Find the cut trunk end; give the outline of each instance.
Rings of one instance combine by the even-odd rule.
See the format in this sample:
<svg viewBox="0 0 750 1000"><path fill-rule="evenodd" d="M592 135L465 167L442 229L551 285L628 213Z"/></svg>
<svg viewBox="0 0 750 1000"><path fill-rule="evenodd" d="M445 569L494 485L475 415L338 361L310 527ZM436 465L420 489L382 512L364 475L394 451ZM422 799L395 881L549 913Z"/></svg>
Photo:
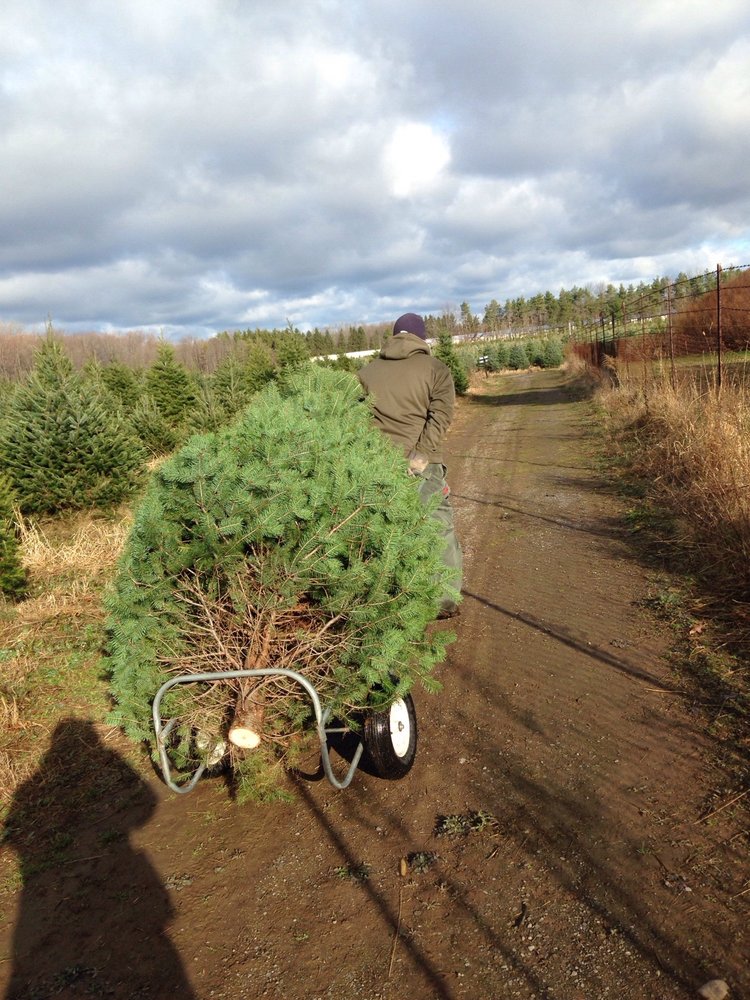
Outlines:
<svg viewBox="0 0 750 1000"><path fill-rule="evenodd" d="M228 732L228 739L235 747L247 750L256 749L261 743L265 709L263 705L251 703L238 707Z"/></svg>

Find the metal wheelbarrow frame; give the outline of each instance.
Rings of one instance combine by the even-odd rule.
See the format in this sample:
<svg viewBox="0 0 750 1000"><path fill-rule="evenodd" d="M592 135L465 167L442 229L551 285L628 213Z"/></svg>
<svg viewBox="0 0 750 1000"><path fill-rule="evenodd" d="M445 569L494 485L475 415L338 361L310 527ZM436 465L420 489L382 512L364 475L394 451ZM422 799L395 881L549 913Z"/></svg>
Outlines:
<svg viewBox="0 0 750 1000"><path fill-rule="evenodd" d="M163 723L161 715L161 702L167 692L178 685L193 683L211 683L217 681L251 677L284 676L299 684L312 702L324 774L333 787L340 790L349 786L364 752L377 775L386 778L401 778L411 769L416 753L417 737L416 714L411 695L396 699L385 712L367 712L363 718L362 733L346 774L340 780L334 773L330 758L328 739L331 735L351 732L349 728L329 726L332 707L323 707L314 685L299 672L283 668L261 668L183 674L166 681L159 689L152 704L152 715L161 772L167 787L179 794L186 794L193 790L208 766L207 762L202 762L188 780L180 785L175 781L167 750L167 740L178 721L176 717Z"/></svg>

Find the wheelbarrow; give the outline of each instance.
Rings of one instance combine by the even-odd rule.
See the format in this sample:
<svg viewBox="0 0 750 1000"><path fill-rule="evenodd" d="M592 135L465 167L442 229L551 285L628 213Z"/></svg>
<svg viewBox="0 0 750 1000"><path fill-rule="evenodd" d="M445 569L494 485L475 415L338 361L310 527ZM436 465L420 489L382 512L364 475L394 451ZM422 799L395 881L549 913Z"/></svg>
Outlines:
<svg viewBox="0 0 750 1000"><path fill-rule="evenodd" d="M186 794L193 790L210 763L210 754L188 779L178 785L168 755L168 739L179 719L174 718L164 722L161 716L161 702L167 692L178 685L253 677L284 676L299 684L312 703L320 748L322 768L327 779L337 790L348 787L364 753L371 768L377 776L388 779L400 779L409 772L416 756L417 738L416 712L411 694L394 700L390 707L381 712L367 712L363 715L361 733L357 733L358 742L349 767L343 778L338 778L333 770L330 757L329 736L351 732L348 728L331 725L331 707L323 707L314 685L299 672L282 668L265 668L218 671L179 675L164 683L155 696L152 708L153 722L160 765L164 781L170 789L179 794Z"/></svg>

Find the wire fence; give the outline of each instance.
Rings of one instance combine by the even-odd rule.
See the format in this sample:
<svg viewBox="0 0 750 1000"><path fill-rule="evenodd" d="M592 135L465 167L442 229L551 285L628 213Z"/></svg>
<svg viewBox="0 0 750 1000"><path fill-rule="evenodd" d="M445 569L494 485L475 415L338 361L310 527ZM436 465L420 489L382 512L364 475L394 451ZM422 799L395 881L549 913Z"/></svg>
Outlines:
<svg viewBox="0 0 750 1000"><path fill-rule="evenodd" d="M642 362L645 371L656 362L667 363L673 387L676 383L679 359L693 358L700 362L704 370L711 367L715 384L720 388L725 375L727 356L734 352L750 352L750 265L723 267L718 264L715 270L691 277L658 280L646 291L634 296L623 296L612 300L596 319L578 326L573 332L574 352L594 365L610 365L613 358L627 366L634 362Z"/></svg>

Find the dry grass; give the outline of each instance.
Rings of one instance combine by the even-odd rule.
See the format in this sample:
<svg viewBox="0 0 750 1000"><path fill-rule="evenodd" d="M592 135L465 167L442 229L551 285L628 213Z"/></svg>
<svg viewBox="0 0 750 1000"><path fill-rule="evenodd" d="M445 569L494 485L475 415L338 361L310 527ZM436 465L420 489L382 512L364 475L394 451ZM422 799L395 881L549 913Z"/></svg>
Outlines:
<svg viewBox="0 0 750 1000"><path fill-rule="evenodd" d="M675 542L690 558L695 571L736 601L746 603L750 596L750 394L742 382L724 387L721 392L682 380L674 390L667 379L650 381L645 389L639 381L624 382L621 388L604 392L599 397L606 416L610 439L619 444L631 468L648 486L650 497L675 515Z"/></svg>
<svg viewBox="0 0 750 1000"><path fill-rule="evenodd" d="M30 576L31 596L19 604L0 603L0 804L8 804L17 786L30 774L47 746L48 737L61 717L78 713L90 717L101 713L105 689L97 667L98 641L103 619L101 589L111 577L130 526L130 513L124 510L111 519L86 513L39 523L19 517L21 559Z"/></svg>
<svg viewBox="0 0 750 1000"><path fill-rule="evenodd" d="M65 576L78 578L80 582L93 581L109 571L121 551L131 524L131 515L127 512L112 520L99 518L89 515L80 515L73 520L63 523L64 535L60 537L60 522L48 522L44 524L18 517L22 562L29 572L33 580L48 581L53 578Z"/></svg>
<svg viewBox="0 0 750 1000"><path fill-rule="evenodd" d="M742 379L718 391L697 373L695 380L681 380L674 390L668 377L643 384L632 382L600 394L612 448L619 450L625 469L634 474L631 486L640 498L631 511L633 527L642 530L646 550L671 570L667 590L659 582L652 606L667 618L675 633L674 662L697 700L706 707L705 721L728 771L740 782L747 779L750 709L750 430L750 385Z"/></svg>

